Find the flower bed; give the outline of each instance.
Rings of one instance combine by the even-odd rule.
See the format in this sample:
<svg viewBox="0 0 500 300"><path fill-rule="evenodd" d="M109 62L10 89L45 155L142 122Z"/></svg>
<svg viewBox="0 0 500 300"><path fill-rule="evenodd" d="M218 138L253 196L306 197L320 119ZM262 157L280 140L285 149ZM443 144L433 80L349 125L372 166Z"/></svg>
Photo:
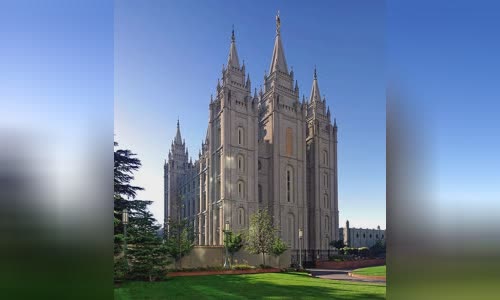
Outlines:
<svg viewBox="0 0 500 300"><path fill-rule="evenodd" d="M197 271L187 271L171 272L167 274L167 277L191 276L217 275L231 275L246 274L269 273L276 273L281 272L281 269L275 268L271 268L267 269L257 269L235 270L219 270Z"/></svg>
<svg viewBox="0 0 500 300"><path fill-rule="evenodd" d="M386 276L381 276L365 275L355 274L350 272L349 271L348 276L355 278L363 279L376 280L381 280L385 281L386 280Z"/></svg>

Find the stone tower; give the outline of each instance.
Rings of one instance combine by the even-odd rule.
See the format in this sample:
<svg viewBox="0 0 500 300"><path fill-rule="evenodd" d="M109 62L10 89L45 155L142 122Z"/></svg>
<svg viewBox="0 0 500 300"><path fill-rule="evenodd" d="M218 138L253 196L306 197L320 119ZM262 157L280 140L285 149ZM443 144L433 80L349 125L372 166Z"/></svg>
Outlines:
<svg viewBox="0 0 500 300"><path fill-rule="evenodd" d="M181 137L179 119L177 122L177 130L176 135L171 145L171 148L168 155L168 162L165 162L164 167L164 204L165 202L164 211L164 228L167 228L167 225L169 218L176 218L180 217L181 207L180 189L181 183L186 175L186 169L188 165L188 155L185 143Z"/></svg>
<svg viewBox="0 0 500 300"><path fill-rule="evenodd" d="M338 202L337 179L337 130L336 121L332 126L330 110L326 105L326 98L321 99L316 68L314 70L312 89L307 107L307 136L306 143L307 147L308 185L307 189L309 216L311 220L309 228L309 232L310 246L314 249L327 249L330 241L338 240Z"/></svg>
<svg viewBox="0 0 500 300"><path fill-rule="evenodd" d="M279 228L282 238L294 249L298 248L298 228L304 228L304 248L308 248L308 233L305 229L307 225L306 180L305 117L305 106L299 102L299 91L297 81L294 85L294 74L288 68L282 43L279 14L276 18L276 32L272 57L269 72L264 77L264 83L265 89L261 96L260 105L260 135L259 162L261 170L259 184L263 194L263 202L268 208L273 218L274 224Z"/></svg>
<svg viewBox="0 0 500 300"><path fill-rule="evenodd" d="M201 244L219 245L223 244L223 236L222 231L225 222L229 222L232 230L239 231L245 228L248 224L248 215L257 209L257 134L258 130L257 107L257 99L251 96L251 83L249 75L245 74L245 65L240 65L236 47L235 35L233 29L227 65L222 68L222 80L218 82L216 97L211 100L209 107L210 114L207 138L200 166L202 172L206 171L200 182L206 196L201 197L200 207L205 208L205 212L200 217L199 230L204 232L204 239Z"/></svg>

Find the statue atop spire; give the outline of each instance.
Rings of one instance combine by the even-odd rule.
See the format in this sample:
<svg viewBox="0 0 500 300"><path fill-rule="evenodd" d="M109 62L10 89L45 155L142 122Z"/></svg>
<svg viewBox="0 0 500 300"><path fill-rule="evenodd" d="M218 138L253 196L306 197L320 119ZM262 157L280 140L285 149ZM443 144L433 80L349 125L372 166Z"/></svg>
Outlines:
<svg viewBox="0 0 500 300"><path fill-rule="evenodd" d="M280 22L279 9L276 16L276 34L279 35L280 33Z"/></svg>
<svg viewBox="0 0 500 300"><path fill-rule="evenodd" d="M281 40L280 30L281 24L279 15L279 11L276 17L276 34L275 41L269 74L272 74L273 72L278 70L287 74L288 74L288 69L285 57L284 51Z"/></svg>
<svg viewBox="0 0 500 300"><path fill-rule="evenodd" d="M228 60L228 69L231 67L233 67L237 69L241 69L240 68L239 60L236 48L235 42L234 25L233 25L230 48Z"/></svg>
<svg viewBox="0 0 500 300"><path fill-rule="evenodd" d="M316 67L315 65L314 71L314 75L312 88L310 98L311 103L314 102L319 101L317 102L321 101L321 99L318 82L317 77L317 72Z"/></svg>

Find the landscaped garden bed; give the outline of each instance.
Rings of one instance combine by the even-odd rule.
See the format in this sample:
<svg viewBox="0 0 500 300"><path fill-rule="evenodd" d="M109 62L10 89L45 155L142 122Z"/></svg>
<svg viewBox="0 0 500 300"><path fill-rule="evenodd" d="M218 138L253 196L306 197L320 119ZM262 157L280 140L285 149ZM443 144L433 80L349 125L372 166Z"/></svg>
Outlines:
<svg viewBox="0 0 500 300"><path fill-rule="evenodd" d="M247 274L270 273L278 273L283 270L276 268L270 268L260 269L254 268L252 269L243 269L221 270L202 270L184 271L168 272L167 277L193 276L216 275L230 275Z"/></svg>
<svg viewBox="0 0 500 300"><path fill-rule="evenodd" d="M385 258L381 258L377 259L363 259L348 261L316 261L316 268L333 269L354 269L374 266L378 266L385 265Z"/></svg>

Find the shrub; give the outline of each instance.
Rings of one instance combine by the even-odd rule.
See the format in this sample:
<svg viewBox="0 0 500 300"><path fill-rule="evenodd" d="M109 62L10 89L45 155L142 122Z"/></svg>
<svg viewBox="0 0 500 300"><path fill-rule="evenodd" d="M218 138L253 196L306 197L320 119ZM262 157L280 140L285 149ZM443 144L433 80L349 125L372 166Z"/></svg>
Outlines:
<svg viewBox="0 0 500 300"><path fill-rule="evenodd" d="M245 264L236 264L232 266L232 269L235 270L243 270L256 269L254 268L256 267Z"/></svg>
<svg viewBox="0 0 500 300"><path fill-rule="evenodd" d="M358 249L358 254L362 257L367 257L369 254L369 248L365 247L362 247Z"/></svg>

